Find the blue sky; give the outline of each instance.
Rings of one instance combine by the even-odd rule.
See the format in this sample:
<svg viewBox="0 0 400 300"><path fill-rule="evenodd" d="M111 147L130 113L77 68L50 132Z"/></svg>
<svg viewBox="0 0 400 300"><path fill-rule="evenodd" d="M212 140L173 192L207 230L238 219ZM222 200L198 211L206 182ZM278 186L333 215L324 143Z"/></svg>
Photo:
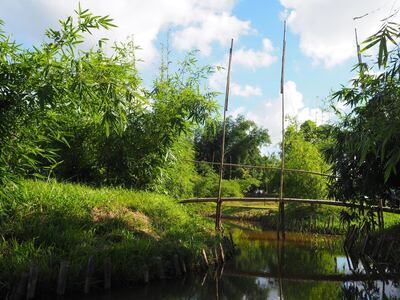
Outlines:
<svg viewBox="0 0 400 300"><path fill-rule="evenodd" d="M354 27L358 29L361 40L378 30L381 19L398 8L398 0L183 0L87 0L80 0L82 7L91 9L95 14L110 15L119 27L111 32L101 32L90 38L89 43L101 36L106 36L112 40L124 40L131 35L143 49L137 53L145 61L139 66L145 83L149 84L157 71L160 61L160 43L165 42L168 33L172 60L180 60L187 51L199 49L200 64L206 64L226 66L230 39L234 38L234 50L230 107L229 113L235 116L240 113L269 129L274 144L279 141L280 129L280 103L279 92L283 19L288 21L286 71L285 82L288 114L296 117L301 121L312 119L320 123L332 121L332 115L322 110L331 91L339 88L341 84L347 84L353 75L350 71L356 62L356 54L354 38ZM6 22L5 28L19 43L28 46L41 42L45 28L57 26L57 20L72 14L79 2L75 0L0 0L0 18ZM209 81L209 86L223 93L226 74L222 71L213 75ZM365 16L354 21L356 16ZM218 99L222 104L223 95Z"/></svg>

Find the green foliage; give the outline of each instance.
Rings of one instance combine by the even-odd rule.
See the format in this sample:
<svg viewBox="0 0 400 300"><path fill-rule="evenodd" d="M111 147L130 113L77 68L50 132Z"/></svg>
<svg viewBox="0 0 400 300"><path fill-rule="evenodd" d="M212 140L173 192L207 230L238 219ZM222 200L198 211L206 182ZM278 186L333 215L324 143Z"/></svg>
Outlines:
<svg viewBox="0 0 400 300"><path fill-rule="evenodd" d="M199 197L218 197L219 176L210 166L205 164L200 164L200 176L196 182L194 188L194 196ZM243 192L241 184L241 180L223 180L221 193L223 197L243 197Z"/></svg>
<svg viewBox="0 0 400 300"><path fill-rule="evenodd" d="M358 66L359 70L358 77L351 81L351 87L344 87L333 95L333 99L343 102L350 108L350 113L342 117L340 122L332 132L336 143L326 152L333 165L333 174L337 177L332 182L331 194L340 200L351 201L364 204L367 209L372 205L377 205L381 198L388 205L399 206L400 184L398 178L400 167L400 116L400 89L399 48L398 44L399 30L399 25L391 22L389 17L383 21L382 28L375 34L366 40L364 50L377 46L379 47L375 65L369 66L365 64ZM373 226L375 214L362 209L360 212ZM388 46L390 43L394 44L391 51Z"/></svg>
<svg viewBox="0 0 400 300"><path fill-rule="evenodd" d="M105 50L105 40L101 39L97 47L84 51L76 47L85 41L85 36L100 28L107 29L114 27L111 18L96 16L78 7L75 18L69 17L64 21L60 21L60 30L48 29L45 34L49 40L31 50L22 49L2 33L0 37L0 66L1 70L0 103L0 178L2 182L14 175L49 177L54 175L63 180L88 183L96 185L118 185L169 192L176 197L180 192L186 195L191 188L190 179L177 176L174 172L184 171L183 163L177 161L173 157L183 151L182 157L192 157L187 145L179 149L182 140L191 135L192 126L204 123L217 108L213 93L204 86L205 79L213 70L210 66L198 67L195 52L189 53L171 76L156 79L150 92L143 88L136 67L135 46L132 41L114 44L112 49ZM186 172L189 177L194 174L189 166ZM189 185L183 188L184 181Z"/></svg>
<svg viewBox="0 0 400 300"><path fill-rule="evenodd" d="M60 21L60 30L46 30L48 41L30 50L23 49L3 33L0 37L0 67L1 71L0 102L0 137L2 146L0 154L0 180L4 181L11 174L20 174L47 173L55 167L57 162L54 149L47 147L50 141L65 142L66 133L64 129L71 121L80 120L83 124L89 120L98 126L102 125L107 136L112 129L120 133L126 124L126 112L143 104L143 99L138 96L137 89L140 80L132 64L132 47L128 45L123 48L116 46L111 55L106 55L102 46L86 51L78 50L76 46L84 41L83 34L90 34L93 29L113 27L112 20L108 17L95 16L79 7L76 12L77 18L68 17L65 21Z"/></svg>
<svg viewBox="0 0 400 300"><path fill-rule="evenodd" d="M225 158L227 163L244 164L259 164L262 160L260 148L269 144L270 140L268 132L266 129L259 128L252 120L246 120L243 116L239 116L235 119L228 117L226 123ZM217 121L209 123L200 130L196 132L195 139L195 146L198 160L215 161L219 161L221 156L221 145L223 125L223 121ZM241 170L234 168L230 174L234 178L242 178ZM225 171L225 178L228 178L228 173Z"/></svg>
<svg viewBox="0 0 400 300"><path fill-rule="evenodd" d="M326 173L329 168L329 166L325 160L321 149L329 142L326 139L325 128L321 126L316 126L314 122L310 121L306 121L300 126L295 122L288 126L285 133L285 168L289 169L306 170L323 173ZM322 176L297 172L286 171L284 175L284 197L323 199L327 197L327 178ZM274 187L272 188L277 194L279 187L279 180L280 172L275 172L273 177L270 180L270 184Z"/></svg>
<svg viewBox="0 0 400 300"><path fill-rule="evenodd" d="M158 192L167 194L177 198L187 198L192 196L195 184L199 180L199 176L194 165L194 164L189 161L193 160L195 155L192 143L188 138L182 136L173 146L170 152L169 158L165 168L163 170L160 177L159 182L156 186Z"/></svg>
<svg viewBox="0 0 400 300"><path fill-rule="evenodd" d="M87 182L93 184L121 185L131 187L156 190L162 192L167 192L174 196L178 196L180 191L184 195L188 195L191 188L190 183L195 175L190 162L182 160L193 159L191 147L187 140L191 133L192 125L204 122L213 111L218 107L213 99L214 93L200 90L201 79L206 77L210 71L208 68L198 68L192 54L189 54L187 58L182 62L178 71L164 81L158 80L154 83L154 88L152 92L144 91L146 99L151 99L145 106L132 109L127 113L125 127L122 133L112 131L109 136L105 136L91 121L86 124L78 123L67 126L69 132L68 145L56 145L61 148L60 157L63 161L57 172L58 178Z"/></svg>
<svg viewBox="0 0 400 300"><path fill-rule="evenodd" d="M53 286L57 275L54 271L62 260L70 260L70 270L68 280L69 290L74 289L81 280L82 268L86 263L89 256L93 256L95 263L95 273L103 274L102 262L105 257L111 257L114 269L113 280L123 283L128 281L141 279L144 263L155 270L154 256L162 256L166 259L171 259L176 252L183 258L189 259L196 258L202 249L212 245L212 238L213 227L211 223L192 214L184 207L171 198L153 193L130 191L118 188L114 189L93 189L75 184L60 184L53 182L48 183L37 181L23 181L15 188L6 188L7 192L0 196L0 228L0 296L4 295L5 290L10 290L11 285L19 280L21 272L28 270L31 261L38 262L42 286Z"/></svg>

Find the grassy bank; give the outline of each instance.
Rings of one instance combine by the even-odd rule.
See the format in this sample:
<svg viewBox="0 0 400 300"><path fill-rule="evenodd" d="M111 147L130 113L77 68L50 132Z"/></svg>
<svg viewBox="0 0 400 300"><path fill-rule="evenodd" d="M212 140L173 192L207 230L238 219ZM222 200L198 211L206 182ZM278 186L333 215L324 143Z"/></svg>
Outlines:
<svg viewBox="0 0 400 300"><path fill-rule="evenodd" d="M213 228L212 223L198 216L171 198L157 194L108 188L95 189L75 184L62 184L53 182L23 181L17 187L5 189L0 195L0 297L6 294L19 279L22 273L28 271L32 262L39 266L39 289L46 289L47 294L55 291L59 263L66 259L70 262L67 291L81 290L88 257L93 256L95 273L101 274L105 257L110 257L113 265L113 283L126 284L142 279L144 265L155 270L154 257L160 256L167 262L176 252L187 261L195 259L203 248L213 243Z"/></svg>
<svg viewBox="0 0 400 300"><path fill-rule="evenodd" d="M329 233L340 234L345 232L348 227L341 224L340 215L342 209L350 213L349 209L339 207L322 205L298 204L289 203L285 205L285 222L287 231L295 231L321 233ZM222 207L222 215L227 219L233 219L255 221L260 221L262 225L265 229L276 229L278 217L278 204L273 202L255 202L251 203L241 202L235 202L233 203L225 203ZM191 208L210 216L215 214L215 205L210 203L204 204L190 204ZM384 212L385 228L389 228L400 223L400 215Z"/></svg>

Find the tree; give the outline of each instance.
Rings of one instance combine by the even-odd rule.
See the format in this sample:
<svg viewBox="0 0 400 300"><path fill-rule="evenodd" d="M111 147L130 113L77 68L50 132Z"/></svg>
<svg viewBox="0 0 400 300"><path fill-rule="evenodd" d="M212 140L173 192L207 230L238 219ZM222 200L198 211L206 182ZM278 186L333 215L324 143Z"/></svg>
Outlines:
<svg viewBox="0 0 400 300"><path fill-rule="evenodd" d="M1 32L0 39L0 66L1 70L0 103L0 180L16 175L55 176L59 179L99 185L105 184L166 191L172 180L180 180L170 171L180 164L172 158L183 151L190 157L190 149L183 141L192 134L192 128L203 123L217 108L213 92L202 84L213 70L211 66L198 67L195 52L190 53L179 65L177 71L168 77L161 76L155 80L151 91L143 88L136 67L135 46L132 41L114 44L111 50L104 51L105 40L100 40L98 46L85 51L76 47L84 41L83 35L99 28L109 29L114 26L110 17L95 16L79 7L75 18L69 17L64 21L60 21L60 30L49 29L46 33L48 41L32 50L22 49Z"/></svg>
<svg viewBox="0 0 400 300"><path fill-rule="evenodd" d="M285 168L292 169L306 170L324 173L330 168L325 159L318 145L323 142L323 128L318 127L313 121L306 121L300 126L295 122L288 126L285 133ZM327 195L327 178L317 175L293 172L285 172L284 185L284 193L286 197L310 198L319 199L324 199Z"/></svg>
<svg viewBox="0 0 400 300"><path fill-rule="evenodd" d="M375 63L370 66L364 63L357 65L355 69L359 70L358 77L351 81L351 87L344 87L333 95L334 100L344 102L351 111L341 117L341 121L334 127L333 133L336 143L329 148L327 153L333 166L332 170L335 178L332 182L331 194L340 200L356 202L363 205L368 210L360 209L361 216L365 213L367 225L375 226L374 214L369 208L373 205L378 205L382 199L387 205L398 206L400 198L400 183L398 176L400 169L400 77L399 56L400 52L399 43L400 29L398 24L391 22L391 16L383 21L381 29L364 42L364 51L376 45L378 46L378 54ZM390 42L393 44L392 50L388 50Z"/></svg>
<svg viewBox="0 0 400 300"><path fill-rule="evenodd" d="M261 164L263 157L260 151L261 147L270 144L270 138L267 129L259 128L253 121L245 119L243 116L239 116L235 119L227 117L226 128L225 153L226 162L237 164ZM223 127L222 121L216 121L213 123L209 123L205 126L196 132L195 139L195 146L197 158L199 160L218 162L220 160L221 154L222 126ZM231 171L225 173L225 177L230 178L242 178L244 170L236 167Z"/></svg>
<svg viewBox="0 0 400 300"><path fill-rule="evenodd" d="M108 57L101 47L84 51L78 50L76 46L84 41L83 34L91 34L92 30L101 28L108 29L114 26L109 16L102 17L93 15L87 10L83 10L79 7L76 12L77 18L68 17L65 21L60 21L60 30L49 29L45 32L49 41L31 49L23 49L2 32L0 32L0 144L0 180L3 184L12 175L42 175L50 173L59 162L55 149L44 147L53 141L66 142L65 137L64 125L69 123L72 119L79 119L84 123L89 119L104 127L105 133L109 134L111 130L121 131L125 125L127 111L142 100L136 96L136 89L140 81L135 70L126 66L131 64L126 57L122 58L120 49L116 47L114 53ZM100 40L100 45L105 41Z"/></svg>
<svg viewBox="0 0 400 300"><path fill-rule="evenodd" d="M58 176L62 178L69 178L94 184L122 185L128 187L166 191L170 192L176 196L174 189L166 189L166 185L174 185L171 181L172 177L177 179L176 175L169 172L183 163L191 164L177 160L191 157L190 148L184 141L192 135L192 129L194 125L200 125L217 109L217 105L213 98L215 93L201 89L202 82L213 69L206 67L198 67L195 53L189 53L185 60L180 63L178 71L167 78L158 78L154 83L153 89L149 91L142 89L147 104L127 112L125 127L122 132L111 132L109 136L102 135L92 123L78 129L71 128L71 140L68 144L72 147L64 147L61 157L65 162L60 166ZM182 180L175 183L177 188L182 184Z"/></svg>

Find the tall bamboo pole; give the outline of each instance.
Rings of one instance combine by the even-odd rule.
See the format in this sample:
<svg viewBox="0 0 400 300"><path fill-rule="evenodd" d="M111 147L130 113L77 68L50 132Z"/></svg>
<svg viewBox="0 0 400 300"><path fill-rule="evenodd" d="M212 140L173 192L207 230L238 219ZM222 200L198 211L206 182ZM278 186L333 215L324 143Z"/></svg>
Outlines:
<svg viewBox="0 0 400 300"><path fill-rule="evenodd" d="M282 54L282 58L281 81L281 86L280 88L282 104L282 118L281 123L282 121L281 127L282 134L281 155L281 161L280 184L280 189L279 196L280 200L279 205L279 210L278 231L278 239L280 235L279 231L281 231L283 239L285 238L284 207L284 203L283 199L284 195L284 179L285 157L285 101L284 84L285 84L284 80L285 62L286 40L286 21L284 21L283 43Z"/></svg>
<svg viewBox="0 0 400 300"><path fill-rule="evenodd" d="M355 36L356 44L357 52L358 62L361 69L362 59L360 45L359 46L358 37L357 30L355 27Z"/></svg>
<svg viewBox="0 0 400 300"><path fill-rule="evenodd" d="M230 85L230 76L232 56L233 44L233 39L231 39L231 42L229 54L229 58L227 74L226 88L225 97L224 109L223 120L223 128L221 146L221 150L220 171L219 175L218 196L216 210L216 214L215 227L217 231L221 231L221 209L222 201L221 197L222 191L222 183L223 175L225 148L225 144L226 122L226 114L228 110L228 105Z"/></svg>

